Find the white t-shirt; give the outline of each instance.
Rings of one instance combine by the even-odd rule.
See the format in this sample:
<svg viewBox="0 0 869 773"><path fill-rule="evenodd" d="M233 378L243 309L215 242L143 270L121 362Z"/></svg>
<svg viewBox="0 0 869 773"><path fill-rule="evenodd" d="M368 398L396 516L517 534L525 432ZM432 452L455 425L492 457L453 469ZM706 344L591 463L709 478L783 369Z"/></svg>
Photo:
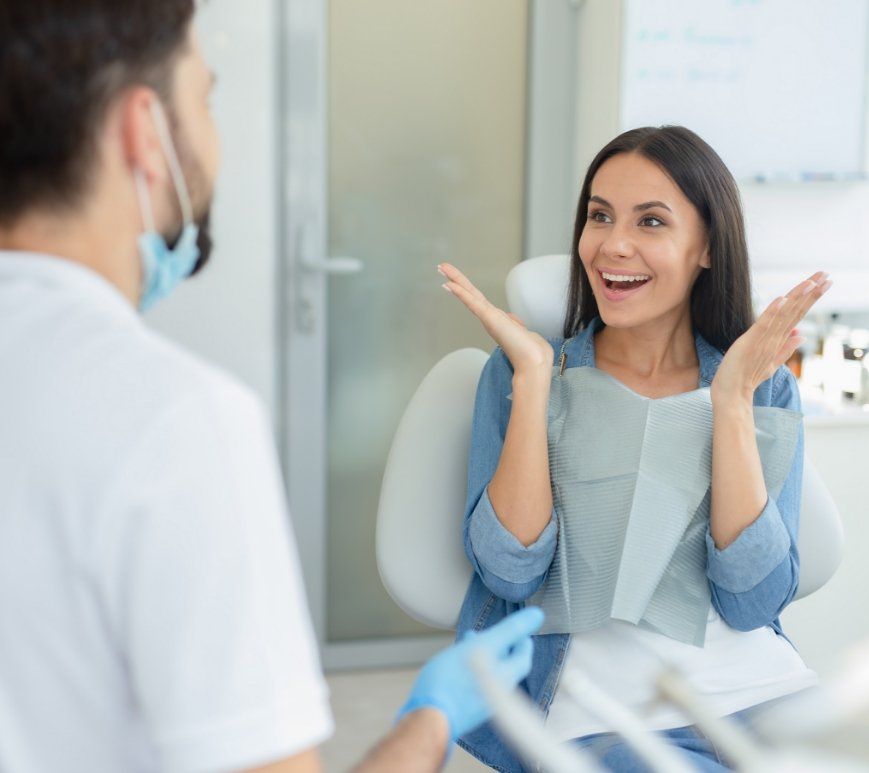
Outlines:
<svg viewBox="0 0 869 773"><path fill-rule="evenodd" d="M0 737L0 770L21 773L52 771L212 771L236 769L277 760L316 745L333 732L327 689L320 669L270 427L260 403L247 388L150 331L126 299L99 275L65 260L29 253L0 252Z"/></svg>
<svg viewBox="0 0 869 773"><path fill-rule="evenodd" d="M817 674L807 667L792 645L768 626L745 632L735 630L724 622L714 608L710 605L704 648L690 645L623 621L611 620L597 630L572 635L563 670L578 669L610 696L616 698L642 716L649 728L659 730L692 725L693 720L671 705L657 702L654 681L664 664L677 666L716 716L724 716L818 684ZM546 723L548 729L562 741L614 730L580 707L560 686L553 699Z"/></svg>

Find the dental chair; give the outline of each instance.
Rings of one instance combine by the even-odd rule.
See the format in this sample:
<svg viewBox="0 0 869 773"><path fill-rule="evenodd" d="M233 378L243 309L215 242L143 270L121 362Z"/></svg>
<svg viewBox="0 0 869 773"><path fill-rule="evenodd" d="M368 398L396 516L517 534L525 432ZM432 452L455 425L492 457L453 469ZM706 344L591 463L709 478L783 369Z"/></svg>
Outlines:
<svg viewBox="0 0 869 773"><path fill-rule="evenodd" d="M414 394L400 422L389 453L381 490L376 529L376 558L382 582L393 600L411 617L434 628L454 629L472 572L462 544L462 524L466 498L468 454L477 381L489 354L479 349L467 348L450 353L433 367ZM844 536L841 518L832 497L808 457L804 467L799 543L801 561L800 580L795 599L803 598L823 586L834 574L842 558ZM569 267L568 255L552 255L529 259L514 267L506 279L508 306L528 327L547 337L560 335L566 308Z"/></svg>

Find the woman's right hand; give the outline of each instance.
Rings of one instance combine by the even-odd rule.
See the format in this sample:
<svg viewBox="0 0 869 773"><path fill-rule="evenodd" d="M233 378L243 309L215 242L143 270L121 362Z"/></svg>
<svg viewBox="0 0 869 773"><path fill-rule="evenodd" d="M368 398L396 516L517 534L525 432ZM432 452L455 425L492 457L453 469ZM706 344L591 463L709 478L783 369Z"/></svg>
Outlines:
<svg viewBox="0 0 869 773"><path fill-rule="evenodd" d="M449 263L438 264L438 271L448 280L442 285L445 289L458 298L481 322L488 333L503 350L513 367L515 373L551 373L554 357L554 350L547 340L537 333L529 330L515 315L507 313L490 302L467 278L463 273Z"/></svg>

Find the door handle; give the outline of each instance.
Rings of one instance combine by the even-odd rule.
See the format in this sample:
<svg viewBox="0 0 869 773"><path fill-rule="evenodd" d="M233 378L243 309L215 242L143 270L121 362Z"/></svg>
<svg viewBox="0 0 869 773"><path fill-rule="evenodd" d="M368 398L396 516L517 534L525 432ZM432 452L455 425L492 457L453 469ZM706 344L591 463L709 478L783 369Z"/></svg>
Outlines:
<svg viewBox="0 0 869 773"><path fill-rule="evenodd" d="M296 231L293 241L293 252L297 273L291 282L292 304L294 311L294 324L297 332L307 335L313 335L317 330L320 316L324 313L322 293L317 277L360 273L365 266L361 260L351 257L319 257L323 252L317 248L313 227L310 222L303 222Z"/></svg>

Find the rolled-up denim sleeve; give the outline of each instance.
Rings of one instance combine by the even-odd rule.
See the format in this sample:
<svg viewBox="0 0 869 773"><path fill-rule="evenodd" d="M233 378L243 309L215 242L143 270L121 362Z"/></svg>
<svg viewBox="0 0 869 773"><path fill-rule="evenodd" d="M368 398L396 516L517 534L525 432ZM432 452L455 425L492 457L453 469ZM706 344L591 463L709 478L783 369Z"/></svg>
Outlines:
<svg viewBox="0 0 869 773"><path fill-rule="evenodd" d="M464 544L468 558L486 586L497 596L511 602L523 602L540 587L552 562L557 541L557 523L554 508L550 521L533 545L524 546L500 521L490 501L487 488L498 466L510 413L513 370L502 349L496 348L483 370L477 389L468 466L468 484L464 524Z"/></svg>
<svg viewBox="0 0 869 773"><path fill-rule="evenodd" d="M799 582L799 558L797 544L800 511L804 448L803 429L801 425L791 468L777 500L770 497L757 519L744 529L732 543L720 550L715 545L708 525L706 534L707 554L707 572L714 606L727 624L738 630L750 630L771 624L793 598ZM772 405L800 412L801 407L797 383L790 371L783 367L773 376Z"/></svg>
<svg viewBox="0 0 869 773"><path fill-rule="evenodd" d="M472 550L480 562L484 581L492 590L492 585L498 585L502 590L505 583L512 586L539 585L538 580L542 579L551 564L557 540L557 528L554 512L550 521L533 545L525 546L508 530L500 522L493 508L486 488L471 515L469 526L469 536Z"/></svg>

